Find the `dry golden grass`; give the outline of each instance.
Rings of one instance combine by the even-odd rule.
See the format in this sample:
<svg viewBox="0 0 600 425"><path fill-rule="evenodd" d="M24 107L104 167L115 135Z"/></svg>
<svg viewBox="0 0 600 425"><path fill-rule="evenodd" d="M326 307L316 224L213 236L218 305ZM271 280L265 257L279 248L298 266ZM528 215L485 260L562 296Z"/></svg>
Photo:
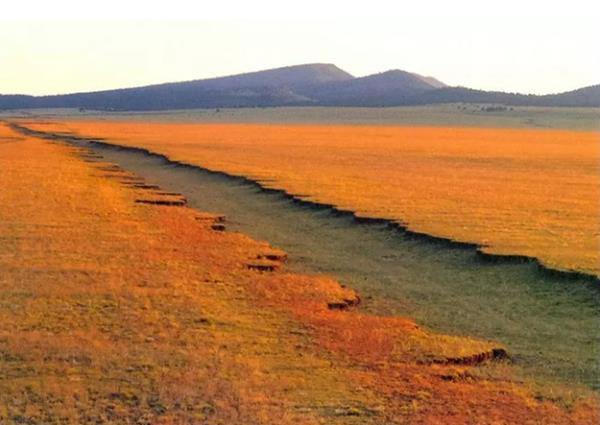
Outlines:
<svg viewBox="0 0 600 425"><path fill-rule="evenodd" d="M214 231L209 217L186 207L145 204L135 200L161 198L154 190L131 187L136 178L108 164L84 162L86 151L17 135L4 126L0 128L0 340L0 423L213 423L217 424L290 423L508 423L598 423L597 400L581 400L568 409L551 401L536 400L525 385L514 380L510 365L504 365L503 379L485 377L486 364L468 365L470 357L496 346L488 342L430 334L405 318L369 316L353 306L358 295L329 278L287 274L278 259L283 254L242 234ZM274 266L270 272L256 271L255 264Z"/></svg>
<svg viewBox="0 0 600 425"><path fill-rule="evenodd" d="M105 138L116 143L144 147L177 160L256 179L270 186L320 202L334 204L340 208L355 211L361 216L380 217L405 222L412 230L486 245L485 251L500 254L516 254L537 257L550 266L561 269L572 269L600 275L600 229L598 224L600 191L598 180L600 153L599 133L558 130L333 126L213 124L172 124L112 122L37 123L41 130L70 131L85 135Z"/></svg>

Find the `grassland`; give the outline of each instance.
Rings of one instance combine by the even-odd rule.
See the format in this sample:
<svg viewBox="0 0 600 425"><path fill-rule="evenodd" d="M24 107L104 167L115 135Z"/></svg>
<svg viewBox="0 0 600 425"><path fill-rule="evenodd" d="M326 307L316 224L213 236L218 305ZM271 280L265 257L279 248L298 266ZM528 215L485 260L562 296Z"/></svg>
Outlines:
<svg viewBox="0 0 600 425"><path fill-rule="evenodd" d="M32 124L33 128L51 131L73 132L84 136L106 138L122 145L143 147L176 160L251 178L268 187L280 189L302 198L356 212L358 216L382 218L401 223L414 231L481 245L484 252L501 255L517 255L537 258L549 267L600 275L599 239L600 189L597 178L600 153L598 133L557 130L530 130L418 127L312 126L186 124L157 124L134 122L71 121L66 123Z"/></svg>
<svg viewBox="0 0 600 425"><path fill-rule="evenodd" d="M550 382L559 381L578 387L582 385L600 388L598 361L600 346L594 343L600 336L600 294L596 285L583 278L567 279L542 272L532 263L482 261L473 249L461 249L427 239L415 238L380 223L358 223L349 215L338 214L334 210L296 202L277 192L265 191L246 181L208 172L196 167L184 167L144 152L112 148L108 144L88 144L109 161L117 163L154 183L159 183L169 191L184 193L190 205L199 209L224 214L228 217L227 227L262 240L267 240L290 253L288 268L301 273L319 273L336 276L346 286L357 289L362 295L361 309L377 314L411 316L420 324L445 333L474 336L501 341L509 350L513 363L543 390L540 396L552 394Z"/></svg>
<svg viewBox="0 0 600 425"><path fill-rule="evenodd" d="M40 109L8 111L0 111L0 118L21 118L31 116L42 118L61 119L158 122L175 123L253 123L330 125L407 126L466 127L489 128L513 128L564 129L580 131L600 131L600 110L596 108L518 107L499 108L495 105L460 104L408 107L368 108L346 107L303 107L199 109L152 112L119 112L67 109Z"/></svg>
<svg viewBox="0 0 600 425"><path fill-rule="evenodd" d="M509 363L492 361L497 343L434 334L420 329L410 319L369 315L356 308L357 294L331 279L288 273L283 268L284 253L237 233L219 231L218 218L186 207L182 196L164 192L90 152L19 135L0 126L0 238L0 416L2 423L206 423L225 424L284 423L598 423L597 399L577 399L569 408L551 401L536 399L527 384L518 382Z"/></svg>
<svg viewBox="0 0 600 425"><path fill-rule="evenodd" d="M544 251L545 259L557 254L560 268L574 268L566 261L580 261L587 254L592 274L597 266L597 164L596 133L574 132L461 129L391 128L232 125L193 125L75 122L64 127L62 123L30 125L46 131L71 131L105 137L112 143L146 147L186 163L212 164L211 168L249 176L269 187L282 187L280 177L287 179L285 190L315 200L314 193L324 194L315 201L331 203L331 196L348 195L343 209L356 210L357 199L373 211L365 216L382 216L380 206L408 207L407 215L432 225L446 225L436 235L449 230L453 239L461 232L471 238L477 221L495 242L503 236L511 249L499 253L515 254L515 242ZM310 263L311 268L340 276L344 282L376 298L370 305L376 313L409 314L420 322L441 331L499 339L508 344L531 374L598 387L597 355L598 299L593 289L575 279L571 290L550 278L535 273L535 267L483 267L470 257L456 258L403 243L395 252L376 235L356 235L364 249L356 251L342 234L326 235L306 219L303 225L311 229L306 236L289 228L295 221L279 211L274 218L266 209L243 211L253 195L237 193L231 202L216 202L224 196L214 191L212 197L202 196L200 206L231 214L236 220L245 215L249 224L243 230L282 245ZM311 237L326 238L338 255L304 241ZM167 183L170 174L162 172L158 181ZM287 226L273 226L273 222L288 220ZM192 183L188 181L176 190L189 189ZM392 263L380 260L377 256L397 259ZM571 232L577 232L589 242L584 242ZM259 217L268 214L272 217L266 222ZM364 240L377 242L364 248ZM389 187L396 189L396 197L390 195ZM196 182L206 191L206 181ZM344 226L347 235L356 233Z"/></svg>

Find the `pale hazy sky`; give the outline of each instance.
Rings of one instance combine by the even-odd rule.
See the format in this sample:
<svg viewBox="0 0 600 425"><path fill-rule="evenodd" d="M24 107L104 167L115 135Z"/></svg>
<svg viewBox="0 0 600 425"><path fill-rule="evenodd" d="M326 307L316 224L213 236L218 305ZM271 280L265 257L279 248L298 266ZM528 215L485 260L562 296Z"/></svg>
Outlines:
<svg viewBox="0 0 600 425"><path fill-rule="evenodd" d="M534 2L510 0L492 2L452 1L356 1L308 0L293 2L216 0L212 3L183 0L133 2L107 0L99 2L56 0L3 5L0 20L0 93L48 94L105 89L211 77L289 65L314 62L332 62L357 77L396 68L433 76L451 85L462 85L474 88L542 94L563 91L600 83L600 11L593 1L556 1Z"/></svg>

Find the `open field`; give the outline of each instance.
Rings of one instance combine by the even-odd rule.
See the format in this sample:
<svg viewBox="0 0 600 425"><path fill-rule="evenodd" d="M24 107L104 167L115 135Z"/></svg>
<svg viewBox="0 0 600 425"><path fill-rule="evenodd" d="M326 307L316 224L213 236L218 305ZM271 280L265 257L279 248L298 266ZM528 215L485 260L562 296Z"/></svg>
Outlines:
<svg viewBox="0 0 600 425"><path fill-rule="evenodd" d="M264 192L246 181L209 173L198 168L177 166L160 157L154 158L142 152L103 148L101 144L87 144L90 148L101 149L102 155L173 191L185 193L191 205L200 209L226 214L233 221L230 226L259 238L268 240L292 253L291 267L298 272L320 272L339 277L343 283L360 291L365 297L362 307L377 314L408 315L419 322L439 331L499 340L508 346L514 360L526 375L547 387L549 382L558 381L598 387L598 369L600 320L597 282L589 282L584 277L572 276L570 280L538 271L535 264L482 258L473 250L440 241L418 238L391 230L384 223L358 225L352 217L340 215L331 209L298 204L276 192ZM52 125L40 125L47 131Z"/></svg>
<svg viewBox="0 0 600 425"><path fill-rule="evenodd" d="M415 127L311 126L184 124L180 125L133 122L72 121L42 124L31 123L32 128L45 131L70 132L86 137L104 138L121 145L142 147L165 155L174 160L253 179L267 187L281 189L298 197L356 212L357 216L381 218L401 223L413 231L481 245L483 252L500 255L535 257L548 267L600 275L599 239L600 187L598 181L600 149L598 133L557 130L534 130Z"/></svg>
<svg viewBox="0 0 600 425"><path fill-rule="evenodd" d="M25 137L3 126L0 130L0 300L0 418L3 423L204 423L227 424L279 423L496 423L593 424L599 421L597 397L554 401L537 397L529 383L517 380L513 366L503 361L499 343L434 334L419 328L410 319L370 315L356 307L357 294L331 279L285 272L284 253L238 233L223 232L218 217L186 207L184 196L165 192L87 150Z"/></svg>
<svg viewBox="0 0 600 425"><path fill-rule="evenodd" d="M87 145L109 161L117 163L154 183L159 183L168 190L185 194L189 204L195 208L227 215L229 228L272 243L290 253L289 269L303 273L320 273L337 276L345 286L357 289L363 296L361 308L376 314L395 315L408 315L424 325L442 332L463 335L472 335L502 341L510 351L513 361L528 376L547 388L550 381L558 381L600 388L598 362L600 345L592 343L600 338L600 293L596 284L583 278L567 279L539 271L535 265L526 263L509 263L481 260L472 249L464 249L433 240L415 238L379 223L358 223L350 215L341 215L330 209L296 202L277 192L263 191L249 182L205 171L196 167L183 167L140 151L118 149L102 144Z"/></svg>
<svg viewBox="0 0 600 425"><path fill-rule="evenodd" d="M119 112L67 109L39 109L7 111L0 111L0 118L21 118L31 116L44 118L69 119L182 123L261 123L284 124L355 125L384 126L397 125L449 127L566 129L581 131L600 131L600 108L521 107L497 108L498 105L449 104L412 107L367 108L349 107L303 107L199 109L152 112Z"/></svg>

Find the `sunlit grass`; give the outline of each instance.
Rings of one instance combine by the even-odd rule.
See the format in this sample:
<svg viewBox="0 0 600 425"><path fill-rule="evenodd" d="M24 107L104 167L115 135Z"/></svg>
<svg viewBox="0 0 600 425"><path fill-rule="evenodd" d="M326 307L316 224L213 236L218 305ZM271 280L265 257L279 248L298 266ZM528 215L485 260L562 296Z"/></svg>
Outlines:
<svg viewBox="0 0 600 425"><path fill-rule="evenodd" d="M482 423L487 421L560 423L577 419L592 423L598 419L594 398L578 399L569 411L554 400L535 400L535 393L515 379L510 365L496 380L483 377L467 379L469 372L487 368L486 364L460 367L446 363L453 358L467 357L499 345L494 342L440 335L418 328L410 318L373 316L354 307L357 295L353 289L341 287L334 279L293 274L283 271L263 272L250 269L247 265L274 252L265 242L257 242L242 234L217 231L192 209L135 203L146 191L122 184L124 173L108 171L101 166L82 162L75 149L27 138L0 146L0 237L9 242L0 244L0 416L4 422L73 423L99 422L184 423L379 423L402 419L406 422ZM330 304L349 303L347 310L331 309Z"/></svg>

